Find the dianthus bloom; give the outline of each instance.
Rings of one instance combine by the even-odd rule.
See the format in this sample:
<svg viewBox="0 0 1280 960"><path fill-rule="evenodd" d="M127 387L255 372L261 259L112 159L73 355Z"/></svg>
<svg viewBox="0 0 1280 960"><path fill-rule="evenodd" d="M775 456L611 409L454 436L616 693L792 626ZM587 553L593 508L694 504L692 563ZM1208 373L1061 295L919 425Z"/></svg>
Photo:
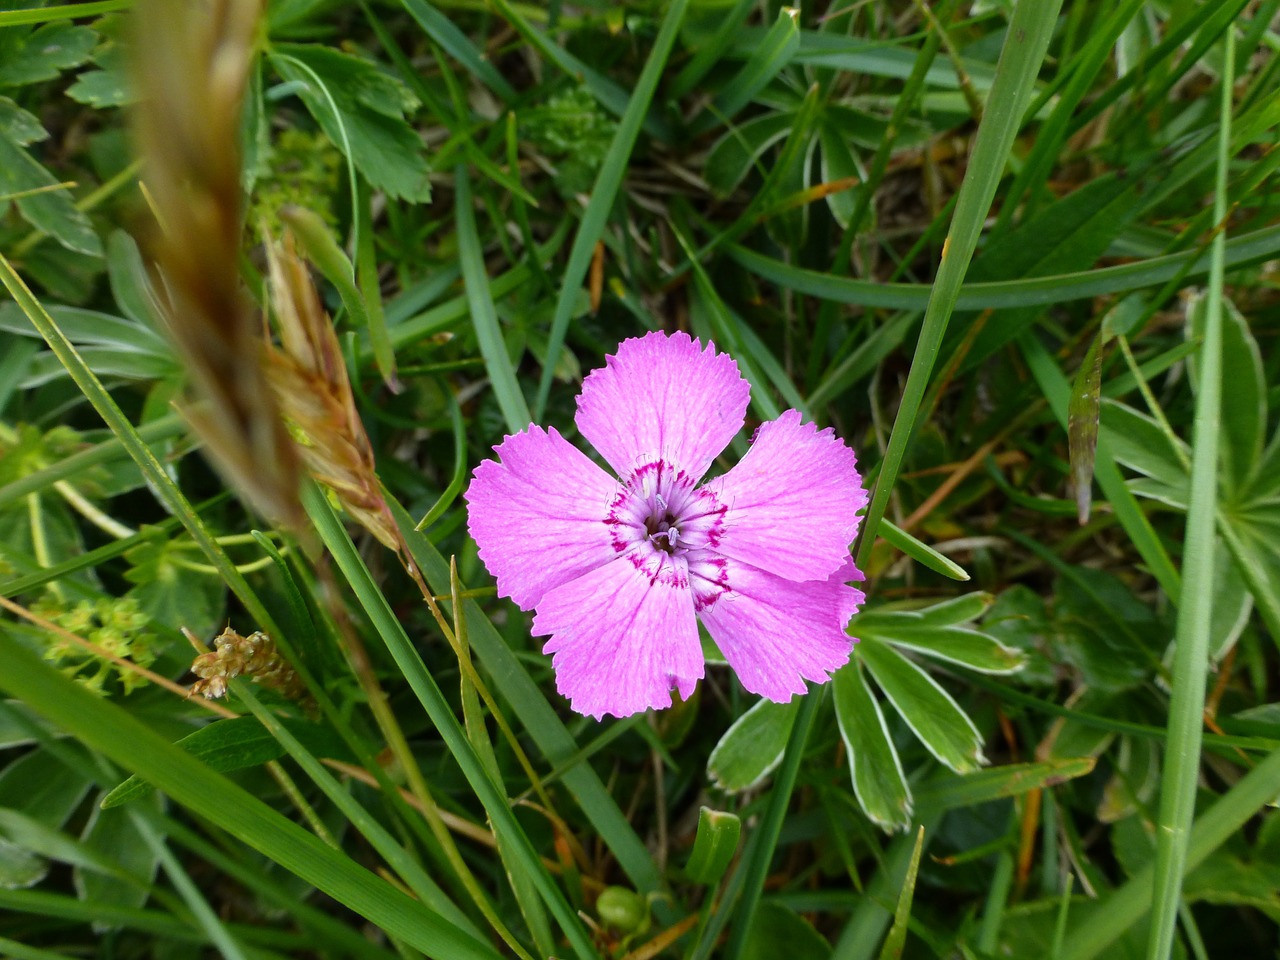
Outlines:
<svg viewBox="0 0 1280 960"><path fill-rule="evenodd" d="M494 448L501 460L480 463L467 492L470 531L500 592L525 610L537 609L532 634L547 635L559 692L583 715L625 717L645 709L669 707L672 687L686 699L705 672L696 619L701 620L747 690L784 703L847 662L852 642L843 629L864 598L848 581L864 579L848 555L866 499L853 452L828 429L820 431L793 409L760 426L744 459L729 471L698 486L713 461L743 426L750 390L732 358L681 333L669 336L659 332L623 342L605 366L586 377L578 402L576 426L620 478L613 478L553 429L533 425Z"/></svg>

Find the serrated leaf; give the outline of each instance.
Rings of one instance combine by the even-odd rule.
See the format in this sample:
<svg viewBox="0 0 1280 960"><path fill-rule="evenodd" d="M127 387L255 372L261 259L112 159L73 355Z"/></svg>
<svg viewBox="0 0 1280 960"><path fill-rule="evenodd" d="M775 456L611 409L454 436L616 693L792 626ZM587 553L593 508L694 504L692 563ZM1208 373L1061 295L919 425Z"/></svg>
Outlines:
<svg viewBox="0 0 1280 960"><path fill-rule="evenodd" d="M35 115L21 108L11 98L0 96L0 134L6 135L21 147L47 139L49 135Z"/></svg>
<svg viewBox="0 0 1280 960"><path fill-rule="evenodd" d="M226 772L260 765L283 756L284 749L255 717L246 716L210 723L178 741L178 745L213 771ZM333 755L335 746L327 730L314 724L290 719L281 719L282 725L311 752L320 755ZM154 789L150 784L135 775L128 778L108 793L101 801L101 808L109 809L147 795Z"/></svg>
<svg viewBox="0 0 1280 960"><path fill-rule="evenodd" d="M34 227L50 236L69 249L89 255L100 256L102 252L101 244L87 216L76 207L67 189L24 148L25 144L44 138L45 134L38 124L33 129L26 113L5 98L0 98L0 197L16 196L15 202L23 218Z"/></svg>
<svg viewBox="0 0 1280 960"><path fill-rule="evenodd" d="M718 883L737 850L741 829L741 821L737 815L729 812L719 811L703 806L700 811L699 820L693 850L685 870L686 875L694 882L709 885Z"/></svg>
<svg viewBox="0 0 1280 960"><path fill-rule="evenodd" d="M99 38L93 29L60 21L42 25L24 35L13 36L5 46L4 55L0 57L0 86L18 86L36 83L55 78L64 70L76 66L88 60Z"/></svg>
<svg viewBox="0 0 1280 960"><path fill-rule="evenodd" d="M370 62L327 47L297 44L276 44L270 61L283 78L298 83L298 93L314 118L337 148L349 154L352 161L371 186L397 197L422 203L430 199L429 167L423 156L425 149L420 137L404 118L404 111L414 103L403 85Z"/></svg>
<svg viewBox="0 0 1280 960"><path fill-rule="evenodd" d="M226 586L220 578L185 566L181 562L185 553L178 542L165 537L158 537L130 549L125 555L131 566L124 577L134 585L125 596L136 600L143 612L155 622L176 629L185 627L198 635L205 635L217 627L225 611Z"/></svg>
<svg viewBox="0 0 1280 960"><path fill-rule="evenodd" d="M853 788L859 804L870 819L885 831L906 830L911 822L913 802L900 759L879 706L867 685L856 659L835 673L833 680L834 703L838 726L848 754Z"/></svg>
<svg viewBox="0 0 1280 960"><path fill-rule="evenodd" d="M794 699L788 703L782 704L762 699L731 725L714 748L708 760L707 773L716 786L730 793L741 792L758 784L781 762L799 706L799 700Z"/></svg>
<svg viewBox="0 0 1280 960"><path fill-rule="evenodd" d="M970 718L944 689L920 667L908 660L887 644L873 638L865 639L855 648L879 687L920 741L939 761L959 773L966 773L978 769L987 762L982 753L982 737Z"/></svg>

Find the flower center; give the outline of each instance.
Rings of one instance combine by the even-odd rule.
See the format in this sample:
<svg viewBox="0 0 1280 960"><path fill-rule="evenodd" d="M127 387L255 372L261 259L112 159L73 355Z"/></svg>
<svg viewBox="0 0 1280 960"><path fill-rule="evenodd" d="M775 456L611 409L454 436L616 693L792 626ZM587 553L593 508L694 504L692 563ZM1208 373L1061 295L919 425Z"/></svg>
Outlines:
<svg viewBox="0 0 1280 960"><path fill-rule="evenodd" d="M637 549L647 558L659 553L674 557L684 557L713 546L719 541L725 509L709 491L695 488L695 480L662 459L639 466L613 501L607 523L612 527L613 545L618 552Z"/></svg>

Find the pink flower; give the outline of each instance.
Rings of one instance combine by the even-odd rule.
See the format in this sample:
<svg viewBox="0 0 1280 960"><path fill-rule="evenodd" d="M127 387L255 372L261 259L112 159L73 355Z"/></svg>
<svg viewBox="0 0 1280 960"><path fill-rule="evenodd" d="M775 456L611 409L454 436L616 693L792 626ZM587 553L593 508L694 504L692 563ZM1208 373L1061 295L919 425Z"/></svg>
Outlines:
<svg viewBox="0 0 1280 960"><path fill-rule="evenodd" d="M828 429L820 431L793 409L760 426L744 459L729 471L697 486L713 461L743 426L750 390L730 357L685 335L656 333L622 342L615 355L586 378L578 400L577 427L619 477L613 478L552 429L533 425L494 448L501 460L480 463L467 493L470 532L499 589L524 610L536 609L533 635L551 635L543 650L552 654L558 689L581 714L627 716L645 709L668 707L673 686L686 699L705 670L696 619L702 621L747 690L784 703L847 662L853 642L843 630L865 597L846 582L864 579L848 555L866 499L853 452Z"/></svg>

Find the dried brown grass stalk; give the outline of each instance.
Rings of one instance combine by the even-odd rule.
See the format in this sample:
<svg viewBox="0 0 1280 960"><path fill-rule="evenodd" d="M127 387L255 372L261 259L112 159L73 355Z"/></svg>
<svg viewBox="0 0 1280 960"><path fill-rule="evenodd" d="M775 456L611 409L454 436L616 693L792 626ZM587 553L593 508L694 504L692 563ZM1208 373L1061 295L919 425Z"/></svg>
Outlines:
<svg viewBox="0 0 1280 960"><path fill-rule="evenodd" d="M201 403L184 411L212 459L233 485L270 518L295 525L302 518L297 493L300 472L297 455L281 420L261 365L261 340L239 276L242 228L240 116L262 11L262 0L141 0L134 19L134 73L142 98L134 114L135 132L145 164L144 178L160 224L145 245L157 265L156 287L168 328Z"/></svg>
<svg viewBox="0 0 1280 960"><path fill-rule="evenodd" d="M266 246L273 310L278 325L281 346L266 346L266 368L269 381L300 446L303 462L315 478L331 490L351 517L394 552L406 554L398 529L384 498L376 473L372 448L357 411L344 359L330 319L322 307L305 262L297 255L292 235L286 232L282 245L269 240Z"/></svg>

